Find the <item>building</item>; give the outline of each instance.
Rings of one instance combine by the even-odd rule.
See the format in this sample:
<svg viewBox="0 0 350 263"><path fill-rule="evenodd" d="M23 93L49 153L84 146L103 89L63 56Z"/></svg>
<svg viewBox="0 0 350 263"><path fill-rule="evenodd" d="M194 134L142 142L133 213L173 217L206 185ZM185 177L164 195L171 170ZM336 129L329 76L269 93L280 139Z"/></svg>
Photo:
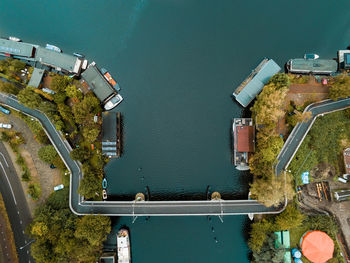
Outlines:
<svg viewBox="0 0 350 263"><path fill-rule="evenodd" d="M346 148L343 152L344 159L344 163L345 169L346 174L350 174L350 148Z"/></svg>
<svg viewBox="0 0 350 263"><path fill-rule="evenodd" d="M330 75L336 72L337 72L338 66L336 61L334 60L320 59L311 59L297 58L295 59L291 59L287 62L286 67L287 65L287 69L290 73L309 74L315 74Z"/></svg>
<svg viewBox="0 0 350 263"><path fill-rule="evenodd" d="M103 252L102 256L100 258L100 263L115 263L116 261L116 253L114 252Z"/></svg>
<svg viewBox="0 0 350 263"><path fill-rule="evenodd" d="M243 107L247 107L252 100L256 97L256 95L260 93L263 88L268 82L270 78L281 70L280 66L275 63L272 59L265 58L252 72L238 87L233 94L235 98Z"/></svg>
<svg viewBox="0 0 350 263"><path fill-rule="evenodd" d="M121 116L119 112L118 113L112 112L103 112L102 115L102 153L110 158L113 158L120 157L121 149L121 142L120 138L121 134L120 130L121 128L120 122Z"/></svg>
<svg viewBox="0 0 350 263"><path fill-rule="evenodd" d="M32 72L30 80L28 84L28 86L35 87L33 88L38 88L40 86L43 76L45 72L45 70L44 69L34 68L33 72Z"/></svg>
<svg viewBox="0 0 350 263"><path fill-rule="evenodd" d="M339 190L334 192L334 196L337 201L343 201L350 200L350 190Z"/></svg>
<svg viewBox="0 0 350 263"><path fill-rule="evenodd" d="M339 69L343 69L347 70L350 69L350 50L339 50L337 53L338 61L338 65Z"/></svg>
<svg viewBox="0 0 350 263"><path fill-rule="evenodd" d="M292 261L290 249L290 235L288 230L286 231L282 231L274 232L276 236L275 245L276 248L278 248L282 246L287 249L284 256L284 263L291 263Z"/></svg>
<svg viewBox="0 0 350 263"><path fill-rule="evenodd" d="M62 53L57 52L43 47L38 46L36 50L35 56L35 60L41 63L41 64L49 66L56 69L57 71L61 71L65 73L72 74L80 74L81 67L82 65L82 61L78 58L74 56Z"/></svg>
<svg viewBox="0 0 350 263"><path fill-rule="evenodd" d="M7 56L16 56L26 58L30 58L34 57L36 49L38 46L31 44L22 42L18 42L1 38L0 39L0 55Z"/></svg>

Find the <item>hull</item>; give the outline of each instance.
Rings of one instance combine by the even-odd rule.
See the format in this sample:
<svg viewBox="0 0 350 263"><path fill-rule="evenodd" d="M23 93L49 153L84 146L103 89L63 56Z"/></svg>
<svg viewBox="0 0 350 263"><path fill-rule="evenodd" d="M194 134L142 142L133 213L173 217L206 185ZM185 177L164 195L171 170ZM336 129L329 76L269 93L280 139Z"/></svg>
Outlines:
<svg viewBox="0 0 350 263"><path fill-rule="evenodd" d="M128 230L124 229L120 229L118 232L117 237L117 243L118 259L118 263L131 263L130 243Z"/></svg>
<svg viewBox="0 0 350 263"><path fill-rule="evenodd" d="M232 125L233 137L234 141L233 156L233 162L236 167L236 169L241 171L245 171L249 170L249 156L251 151L252 153L254 146L250 143L254 143L254 130L253 123L251 118L235 118Z"/></svg>

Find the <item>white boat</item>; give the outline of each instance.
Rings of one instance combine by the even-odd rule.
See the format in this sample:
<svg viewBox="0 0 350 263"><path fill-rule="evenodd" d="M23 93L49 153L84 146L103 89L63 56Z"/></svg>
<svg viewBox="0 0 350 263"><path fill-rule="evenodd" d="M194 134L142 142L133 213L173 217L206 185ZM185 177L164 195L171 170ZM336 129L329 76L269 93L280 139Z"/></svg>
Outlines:
<svg viewBox="0 0 350 263"><path fill-rule="evenodd" d="M310 53L304 55L304 59L309 59L314 60L319 58L319 55Z"/></svg>
<svg viewBox="0 0 350 263"><path fill-rule="evenodd" d="M22 42L20 41L22 40L16 37L10 36L8 39L12 41L18 42Z"/></svg>
<svg viewBox="0 0 350 263"><path fill-rule="evenodd" d="M108 100L104 106L104 109L107 111L112 109L122 102L123 99L121 95L119 94L117 94L114 96L109 100Z"/></svg>
<svg viewBox="0 0 350 263"><path fill-rule="evenodd" d="M131 258L130 245L129 234L127 229L121 229L118 231L117 238L117 247L118 259L118 263L131 263Z"/></svg>
<svg viewBox="0 0 350 263"><path fill-rule="evenodd" d="M60 53L63 51L58 47L50 44L46 44L46 49L52 50L57 52Z"/></svg>
<svg viewBox="0 0 350 263"><path fill-rule="evenodd" d="M254 214L252 213L248 213L248 218L252 221L254 218ZM248 196L248 200L253 200L249 197L251 196L251 192L249 192Z"/></svg>

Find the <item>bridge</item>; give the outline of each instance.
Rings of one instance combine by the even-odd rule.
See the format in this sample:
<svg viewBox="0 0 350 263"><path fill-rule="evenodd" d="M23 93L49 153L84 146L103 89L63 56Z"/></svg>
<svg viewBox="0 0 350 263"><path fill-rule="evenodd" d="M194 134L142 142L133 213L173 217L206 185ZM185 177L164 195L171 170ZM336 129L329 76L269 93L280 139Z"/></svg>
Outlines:
<svg viewBox="0 0 350 263"><path fill-rule="evenodd" d="M218 216L231 215L240 215L252 213L257 214L277 214L284 210L288 200L279 207L266 207L254 200L224 200L220 199L216 200L182 201L92 201L84 200L83 196L78 194L78 190L79 182L83 176L80 164L70 158L70 151L72 150L69 144L57 130L48 118L44 114L37 110L27 108L18 102L15 96L0 93L0 103L34 118L39 121L42 125L51 142L61 157L70 172L70 187L69 204L72 212L78 215L95 214L110 216L187 216L214 215ZM307 122L299 124L295 127L277 158L276 171L276 175L279 175L288 165L315 120L319 115L343 109L350 106L350 98L334 102L329 100L310 105L305 111L312 111L312 118Z"/></svg>

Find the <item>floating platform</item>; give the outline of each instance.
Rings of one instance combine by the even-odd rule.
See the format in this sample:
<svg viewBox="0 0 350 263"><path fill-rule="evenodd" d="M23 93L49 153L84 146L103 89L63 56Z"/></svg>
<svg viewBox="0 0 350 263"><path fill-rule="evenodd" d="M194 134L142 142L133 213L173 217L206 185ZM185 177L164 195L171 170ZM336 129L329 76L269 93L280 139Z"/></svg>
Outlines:
<svg viewBox="0 0 350 263"><path fill-rule="evenodd" d="M312 60L300 58L295 58L297 59L290 59L286 64L288 72L292 73L307 74L315 74L330 75L336 72L338 68L337 61L328 59L322 59Z"/></svg>

